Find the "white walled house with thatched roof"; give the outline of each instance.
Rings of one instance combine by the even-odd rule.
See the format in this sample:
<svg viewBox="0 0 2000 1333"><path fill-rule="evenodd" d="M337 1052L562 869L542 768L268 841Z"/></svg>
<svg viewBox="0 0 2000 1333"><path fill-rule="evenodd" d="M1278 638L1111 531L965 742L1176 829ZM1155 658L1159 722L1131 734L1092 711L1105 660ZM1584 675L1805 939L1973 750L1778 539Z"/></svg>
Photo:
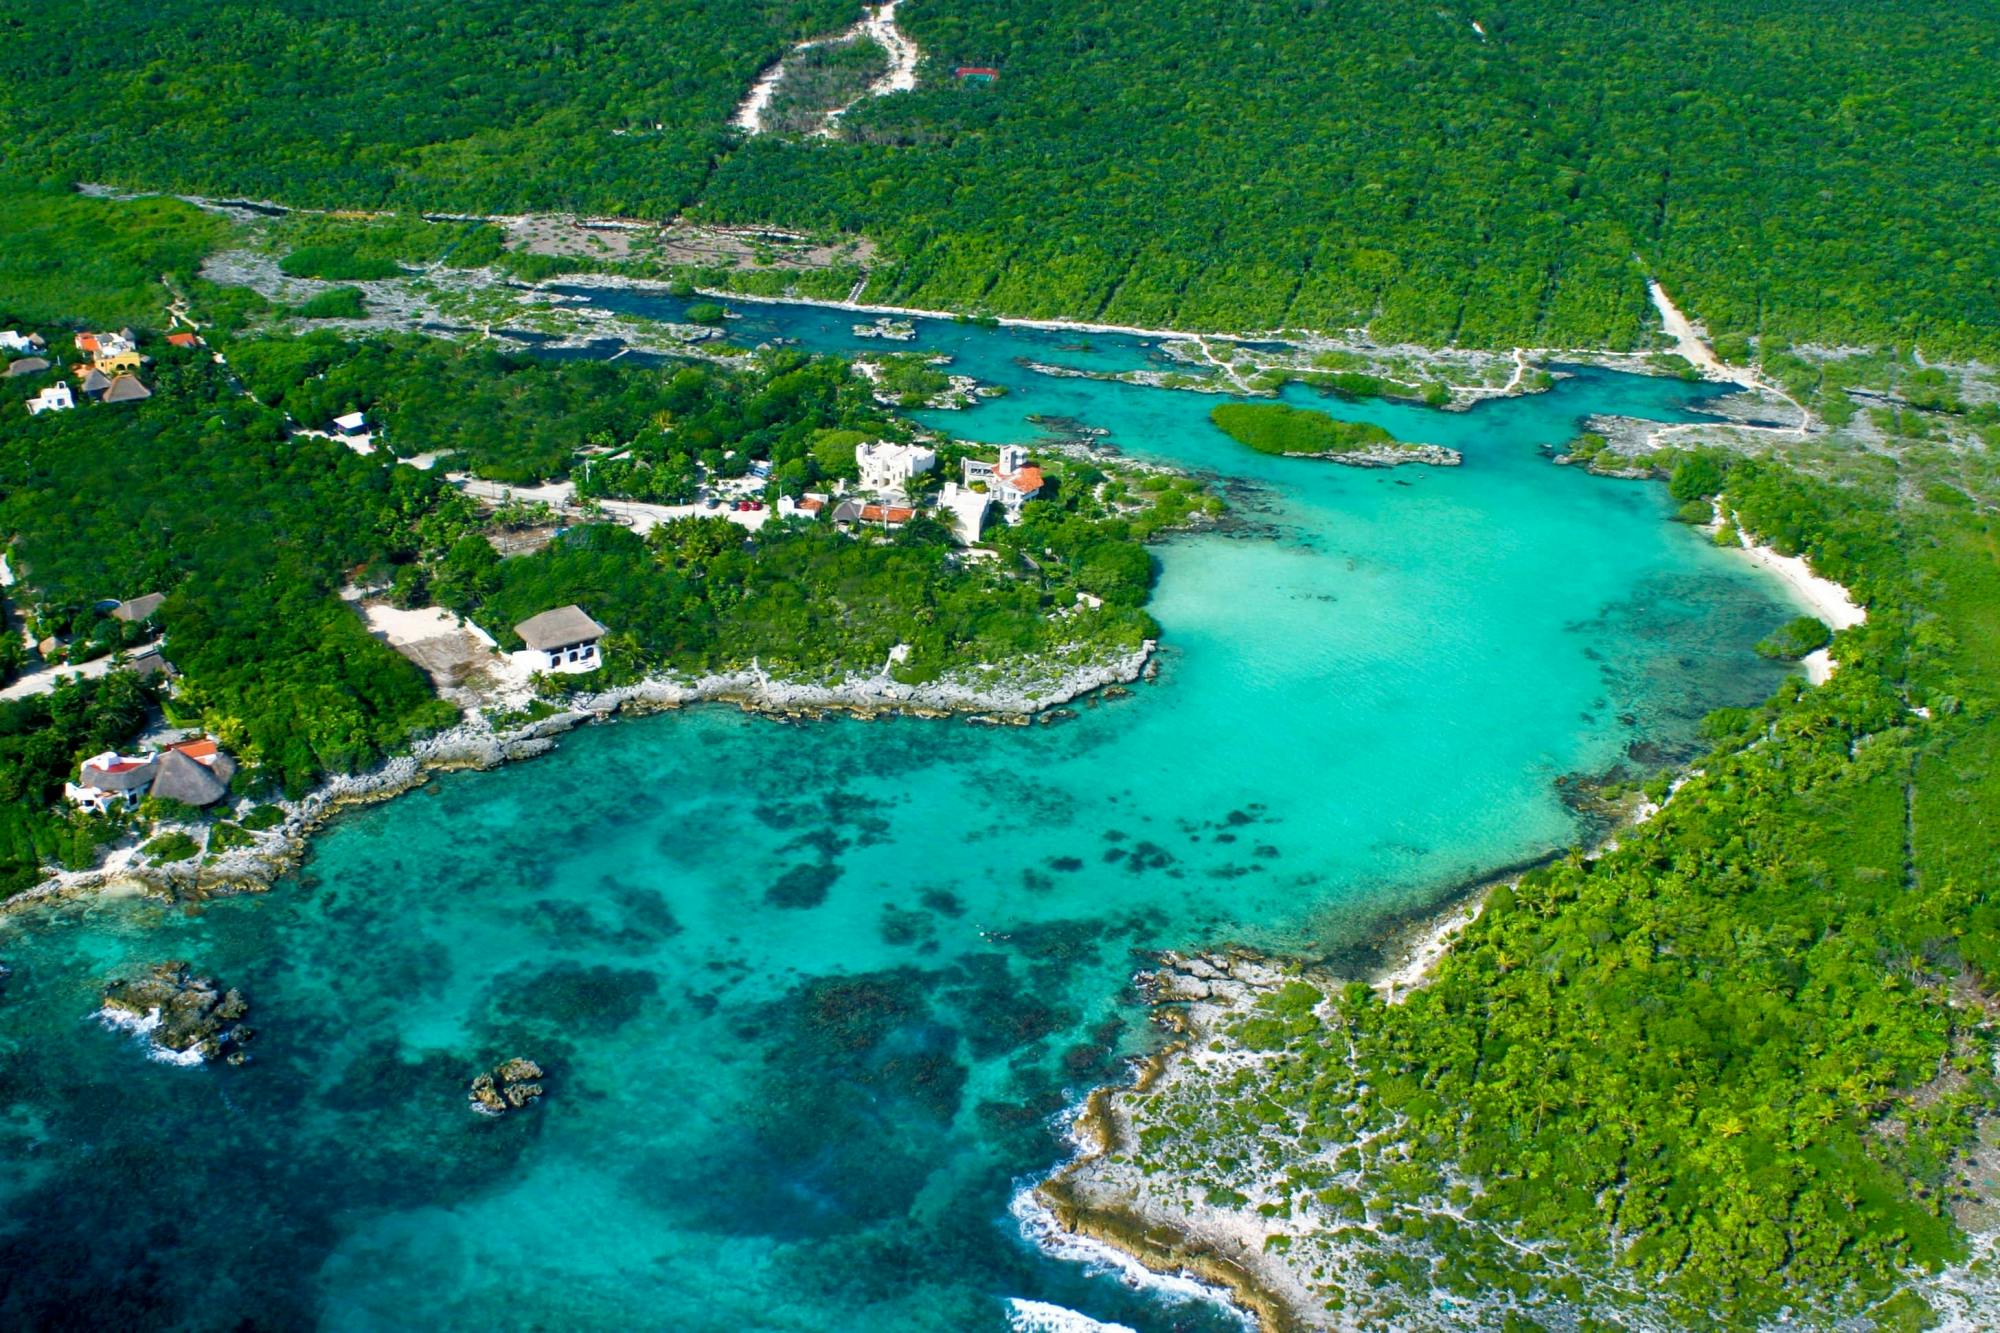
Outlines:
<svg viewBox="0 0 2000 1333"><path fill-rule="evenodd" d="M65 783L64 796L69 803L88 813L105 813L116 808L135 805L147 795L155 775L154 754L126 756L114 751L106 751L86 759L81 765L77 781Z"/></svg>
<svg viewBox="0 0 2000 1333"><path fill-rule="evenodd" d="M593 671L601 664L599 644L607 630L576 605L572 604L541 613L513 627L526 648L514 656L533 670L570 673Z"/></svg>
<svg viewBox="0 0 2000 1333"><path fill-rule="evenodd" d="M194 742L171 748L161 753L154 762L155 775L149 793L154 799L169 799L197 808L208 806L225 796L236 767L233 761L215 749L213 742Z"/></svg>
<svg viewBox="0 0 2000 1333"><path fill-rule="evenodd" d="M146 797L169 799L197 808L208 806L225 797L238 766L211 738L199 737L176 743L163 751L127 756L110 750L84 760L77 781L65 784L65 799L82 810L99 813L136 805Z"/></svg>

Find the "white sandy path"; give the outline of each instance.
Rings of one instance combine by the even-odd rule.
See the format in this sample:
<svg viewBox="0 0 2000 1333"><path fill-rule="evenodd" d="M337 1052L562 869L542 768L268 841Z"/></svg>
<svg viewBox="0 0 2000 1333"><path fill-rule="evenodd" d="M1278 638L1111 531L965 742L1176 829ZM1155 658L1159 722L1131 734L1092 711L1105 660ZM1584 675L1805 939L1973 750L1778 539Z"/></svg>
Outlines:
<svg viewBox="0 0 2000 1333"><path fill-rule="evenodd" d="M624 520L636 533L643 535L659 524L679 518L699 516L724 517L752 531L758 530L771 516L771 510L741 511L724 508L711 510L697 504L665 505L615 499L603 499L596 502L607 515ZM467 495L497 504L512 500L530 503L547 503L560 512L579 508L572 482L551 482L538 487L513 487L474 478L453 479Z"/></svg>
<svg viewBox="0 0 2000 1333"><path fill-rule="evenodd" d="M863 99L916 88L916 71L922 52L895 24L895 13L902 0L890 0L886 4L869 8L861 21L836 36L808 40L794 45L787 56L824 46L844 44L864 37L876 42L889 56L889 69L866 89L861 97L826 113L823 124L815 133L822 138L835 135L839 118ZM730 125L753 135L765 131L764 117L786 73L783 58L761 73L731 118Z"/></svg>
<svg viewBox="0 0 2000 1333"><path fill-rule="evenodd" d="M890 0L885 4L869 11L861 26L866 35L887 52L890 63L888 70L870 85L863 96L828 112L822 126L816 133L820 137L831 138L837 133L839 120L855 105L866 98L884 96L895 92L915 90L916 72L921 52L895 25L895 12L902 0Z"/></svg>
<svg viewBox="0 0 2000 1333"><path fill-rule="evenodd" d="M11 701L53 691L63 678L71 676L93 679L106 675L114 665L114 658L108 655L77 665L62 665L44 666L20 675L15 681L0 690L0 700Z"/></svg>
<svg viewBox="0 0 2000 1333"><path fill-rule="evenodd" d="M785 73L784 63L781 59L761 73L731 118L730 125L753 135L763 132L763 115L768 108Z"/></svg>
<svg viewBox="0 0 2000 1333"><path fill-rule="evenodd" d="M1710 377L1753 387L1756 383L1754 374L1745 368L1731 367L1717 357L1695 326L1677 307L1657 280L1648 277L1647 283L1650 296L1661 318L1664 331L1675 340L1678 353Z"/></svg>
<svg viewBox="0 0 2000 1333"><path fill-rule="evenodd" d="M1792 427L1734 426L1735 430L1772 434L1791 434L1803 439L1807 435L1812 419L1804 406L1782 387L1758 374L1754 368L1729 366L1716 356L1697 327L1676 306L1658 281L1648 277L1649 295L1661 317L1664 331L1676 341L1676 351L1710 378L1737 384L1743 388L1768 393L1788 403L1799 415L1798 424ZM1651 440L1657 444L1673 434L1703 429L1699 423L1666 427L1653 433Z"/></svg>

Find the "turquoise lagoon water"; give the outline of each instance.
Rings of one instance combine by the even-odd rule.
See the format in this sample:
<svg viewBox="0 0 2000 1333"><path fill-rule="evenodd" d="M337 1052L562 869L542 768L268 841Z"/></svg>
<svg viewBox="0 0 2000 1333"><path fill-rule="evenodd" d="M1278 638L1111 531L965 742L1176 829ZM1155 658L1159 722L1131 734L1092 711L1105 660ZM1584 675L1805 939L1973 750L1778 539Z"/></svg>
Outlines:
<svg viewBox="0 0 2000 1333"><path fill-rule="evenodd" d="M1038 412L1105 427L1127 452L1217 472L1254 526L1166 545L1155 610L1167 633L1159 682L1056 725L1000 730L913 720L785 724L709 708L574 733L554 755L492 773L445 776L415 795L347 816L321 837L303 874L266 894L177 909L125 898L51 907L1 921L0 1326L1002 1330L1018 1297L1151 1333L1236 1327L1208 1303L1175 1303L1034 1250L1008 1213L1010 1196L1061 1157L1058 1115L1153 1040L1128 981L1151 950L1243 942L1365 965L1384 919L1433 907L1465 880L1591 836L1559 797L1564 774L1651 770L1688 752L1702 711L1765 696L1779 676L1750 646L1793 611L1765 578L1667 520L1663 488L1590 479L1542 458L1590 410L1685 419L1702 389L1586 371L1547 394L1453 415L1377 404L1327 406L1465 451L1464 468L1381 473L1251 455L1207 427L1205 396L1033 375L1016 358L1124 367L1157 357L1144 341L924 324L922 343L1013 394L938 423L981 440L1034 439ZM90 1017L105 978L167 956L188 958L252 997L256 1061L243 1068L170 1068ZM467 1113L463 1088L477 1068L520 1053L549 1069L543 1105L497 1122ZM855 347L837 311L749 306L734 336Z"/></svg>

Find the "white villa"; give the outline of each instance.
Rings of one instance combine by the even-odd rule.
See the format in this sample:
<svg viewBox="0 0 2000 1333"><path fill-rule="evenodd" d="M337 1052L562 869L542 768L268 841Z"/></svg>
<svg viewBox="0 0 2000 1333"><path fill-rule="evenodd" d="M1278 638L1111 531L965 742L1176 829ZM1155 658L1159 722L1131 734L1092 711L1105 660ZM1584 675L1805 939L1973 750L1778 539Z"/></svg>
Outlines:
<svg viewBox="0 0 2000 1333"><path fill-rule="evenodd" d="M175 743L163 751L129 756L106 750L83 761L77 782L65 784L65 799L84 811L98 813L135 806L149 795L197 807L211 805L227 794L228 783L236 773L236 763L210 738L200 737Z"/></svg>
<svg viewBox="0 0 2000 1333"><path fill-rule="evenodd" d="M75 399L71 387L67 381L58 380L42 389L36 397L26 400L27 411L32 415L39 415L46 411L60 411L75 408Z"/></svg>
<svg viewBox="0 0 2000 1333"><path fill-rule="evenodd" d="M569 673L593 671L602 663L598 645L606 630L576 605L572 604L542 613L516 625L515 631L527 648L514 656L534 670Z"/></svg>
<svg viewBox="0 0 2000 1333"><path fill-rule="evenodd" d="M0 351L28 353L42 351L45 346L43 339L37 334L23 334L14 330L0 331Z"/></svg>
<svg viewBox="0 0 2000 1333"><path fill-rule="evenodd" d="M956 482L947 482L943 488L938 505L939 518L950 528L955 539L962 545L971 546L979 540L985 517L990 503L988 495L962 486Z"/></svg>
<svg viewBox="0 0 2000 1333"><path fill-rule="evenodd" d="M1027 449L1018 445L1005 445L1000 447L998 460L991 462L967 458L963 462L963 483L968 490L976 483L982 483L987 494L1000 503L1009 523L1018 523L1023 505L1038 495L1043 485L1041 470L1029 463Z"/></svg>
<svg viewBox="0 0 2000 1333"><path fill-rule="evenodd" d="M860 480L863 488L874 491L900 491L916 476L930 471L936 466L937 456L934 450L920 445L905 445L886 441L859 444L856 448L856 460L860 470Z"/></svg>

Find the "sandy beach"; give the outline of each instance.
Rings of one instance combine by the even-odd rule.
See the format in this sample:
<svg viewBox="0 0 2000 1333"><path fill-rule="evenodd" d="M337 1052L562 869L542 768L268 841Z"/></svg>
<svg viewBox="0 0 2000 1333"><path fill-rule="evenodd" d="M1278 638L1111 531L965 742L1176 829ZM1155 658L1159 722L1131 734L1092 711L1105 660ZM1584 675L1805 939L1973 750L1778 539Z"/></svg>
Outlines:
<svg viewBox="0 0 2000 1333"><path fill-rule="evenodd" d="M1866 612L1842 585L1813 573L1803 557L1782 555L1770 546L1755 542L1747 532L1742 538L1744 551L1752 562L1776 574L1803 606L1837 632L1866 622Z"/></svg>

